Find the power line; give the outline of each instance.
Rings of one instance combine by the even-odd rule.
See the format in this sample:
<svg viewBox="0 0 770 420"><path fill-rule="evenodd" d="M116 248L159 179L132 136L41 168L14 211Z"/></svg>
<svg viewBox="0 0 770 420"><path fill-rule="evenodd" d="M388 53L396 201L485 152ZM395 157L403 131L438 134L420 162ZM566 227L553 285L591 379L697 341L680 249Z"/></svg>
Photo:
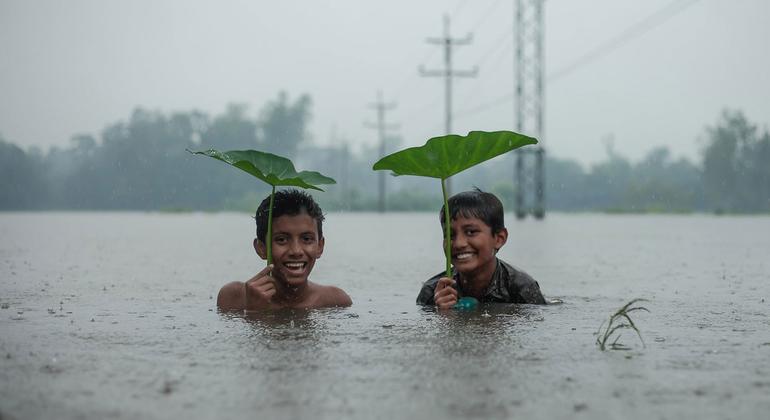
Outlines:
<svg viewBox="0 0 770 420"><path fill-rule="evenodd" d="M453 68L452 61L452 55L453 47L462 45L466 45L470 43L472 39L471 33L462 38L452 38L450 34L450 19L449 15L444 15L444 33L442 37L436 38L428 38L427 42L433 44L443 46L444 54L444 68L439 70L425 70L421 64L419 70L423 77L443 77L445 81L445 133L449 135L452 131L452 82L454 78L461 77L475 77L478 69L468 70L457 70ZM447 189L451 194L451 184L447 181Z"/></svg>
<svg viewBox="0 0 770 420"><path fill-rule="evenodd" d="M480 19L476 21L476 23L471 27L470 32L472 33L476 31L481 25L483 23L487 20L498 7L501 4L502 0L497 0L486 10Z"/></svg>
<svg viewBox="0 0 770 420"><path fill-rule="evenodd" d="M604 56L626 44L633 39L638 37L661 25L682 11L695 4L698 0L674 0L661 9L634 25L630 27L618 35L592 50L576 59L571 63L552 73L547 77L547 81L551 82L558 79L595 60Z"/></svg>
<svg viewBox="0 0 770 420"><path fill-rule="evenodd" d="M514 94L511 93L504 96L497 98L494 103L488 102L481 105L482 106L488 106L489 108L506 103L514 98ZM484 86L489 79L483 79L483 81L479 84L474 85L473 87L460 103L468 103L480 87ZM475 107L460 112L454 116L457 118L461 118L468 115L472 115L479 111L475 109L479 107ZM497 64L505 57L505 52L502 52L497 56L497 60L492 63L489 67L493 69L497 68ZM509 50L513 48L513 42L509 42L501 45L506 46L505 51ZM437 126L436 131L441 128ZM435 106L437 100L433 102Z"/></svg>
<svg viewBox="0 0 770 420"><path fill-rule="evenodd" d="M441 97L437 95L433 100L418 107L413 110L408 112L408 116L401 120L405 123L411 122L419 118L424 118L424 112L437 106L441 99ZM437 129L433 131L438 131Z"/></svg>
<svg viewBox="0 0 770 420"><path fill-rule="evenodd" d="M453 18L468 4L468 0L460 0L451 14L450 17Z"/></svg>
<svg viewBox="0 0 770 420"><path fill-rule="evenodd" d="M417 78L412 73L403 78L402 80L393 91L395 97L398 98L411 84L415 82ZM452 19L459 14L469 2L468 0L460 0L455 7L449 17ZM434 48L430 48L428 52L423 57L421 60L416 60L419 62L426 62L436 54L438 50ZM414 63L413 59L409 58L407 62Z"/></svg>
<svg viewBox="0 0 770 420"><path fill-rule="evenodd" d="M495 39L491 48L484 53L476 64L476 66L480 66L494 53L506 46L510 47L513 39L512 34L512 28L508 28ZM507 39L504 43L503 41Z"/></svg>
<svg viewBox="0 0 770 420"><path fill-rule="evenodd" d="M491 44L491 48L488 48L481 56L474 66L476 68L480 68L492 55L498 58L491 67L493 70L497 68L497 64L513 46L513 26L507 26L505 30L498 35ZM474 32L478 28L491 16L493 12L497 10L503 0L497 0L483 13L481 18L476 21L471 32ZM487 78L485 79L478 79L480 83L477 82L472 85L472 89L464 96L464 100L460 103L468 103L478 88L486 84L491 79Z"/></svg>
<svg viewBox="0 0 770 420"><path fill-rule="evenodd" d="M488 59L493 56L498 57L489 67L493 70L498 68L498 64L503 58L507 56L506 53L513 48L513 43L512 30L510 29L499 36L492 48L487 51L477 63L474 67L479 67ZM479 78L480 83L475 83L472 87L475 89L470 90L461 103L468 103L470 98L476 93L476 90L483 86L492 79L488 78L484 79ZM508 38L506 42L502 42L504 37Z"/></svg>
<svg viewBox="0 0 770 420"><path fill-rule="evenodd" d="M623 46L633 39L638 37L661 25L700 0L674 0L638 23L632 26L598 47L581 56L570 64L552 73L546 79L548 83L559 79ZM471 108L461 111L455 118L461 118L473 115L508 102L516 98L513 92L498 97L494 99Z"/></svg>
<svg viewBox="0 0 770 420"><path fill-rule="evenodd" d="M402 79L402 82L397 85L398 86L394 91L394 96L399 97L406 89L409 86L419 78L414 76L414 74L410 74ZM417 62L423 62L427 61L431 58L437 53L437 49L431 47L428 52L423 57L423 58ZM410 64L414 62L413 60L409 59Z"/></svg>
<svg viewBox="0 0 770 420"><path fill-rule="evenodd" d="M507 27L503 32L498 35L492 43L490 48L485 51L473 67L478 68L496 53L503 49L512 48L512 27ZM503 0L498 0L490 6L474 24L473 28L477 28L487 20L498 7ZM424 105L419 108L420 112L410 113L410 117L407 117L406 122L422 116L422 112L434 107L441 98L437 97L429 103ZM461 2L452 14L452 18L464 7L467 2ZM473 92L465 97L467 99ZM432 49L433 53L438 49ZM434 131L437 131L441 128L439 127ZM474 29L469 32L473 33ZM502 42L507 39L507 42ZM463 103L468 102L463 100ZM429 57L433 55L431 53Z"/></svg>
<svg viewBox="0 0 770 420"><path fill-rule="evenodd" d="M498 106L511 101L515 98L515 93L509 93L508 94L498 97L490 101L481 104L475 107L464 110L459 113L456 117L457 119L473 115L494 107Z"/></svg>

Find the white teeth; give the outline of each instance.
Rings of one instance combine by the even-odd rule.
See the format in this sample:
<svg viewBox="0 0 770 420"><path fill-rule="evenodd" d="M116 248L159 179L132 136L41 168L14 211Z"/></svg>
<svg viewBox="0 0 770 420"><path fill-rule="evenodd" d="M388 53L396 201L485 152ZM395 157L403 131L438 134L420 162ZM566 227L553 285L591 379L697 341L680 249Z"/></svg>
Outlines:
<svg viewBox="0 0 770 420"><path fill-rule="evenodd" d="M458 260L462 260L470 258L472 255L472 253L461 253L459 254L458 254L454 257Z"/></svg>
<svg viewBox="0 0 770 420"><path fill-rule="evenodd" d="M304 267L305 265L305 263L286 263L284 264L287 268L294 269L300 269Z"/></svg>

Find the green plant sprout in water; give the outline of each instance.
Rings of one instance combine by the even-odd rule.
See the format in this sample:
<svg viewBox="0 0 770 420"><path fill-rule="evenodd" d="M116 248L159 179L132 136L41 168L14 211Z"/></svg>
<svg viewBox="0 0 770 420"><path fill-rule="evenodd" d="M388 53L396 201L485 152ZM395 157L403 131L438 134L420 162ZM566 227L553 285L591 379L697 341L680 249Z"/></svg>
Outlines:
<svg viewBox="0 0 770 420"><path fill-rule="evenodd" d="M598 336L596 342L599 346L601 351L605 351L608 347L613 350L627 350L631 349L618 341L621 334L617 330L624 329L633 329L637 334L644 347L646 347L639 330L628 314L635 311L641 311L650 312L647 308L640 306L634 306L640 302L649 302L646 299L638 298L632 300L615 312L609 319L606 325L603 321L597 332ZM615 340L608 344L607 343L614 334L616 334Z"/></svg>
<svg viewBox="0 0 770 420"><path fill-rule="evenodd" d="M275 191L277 186L287 186L324 191L317 185L330 184L336 184L335 180L314 171L296 171L292 162L287 158L273 154L254 150L237 150L222 152L212 149L194 152L188 149L189 153L207 156L224 162L246 172L270 185L272 188L269 205L266 247L268 259L267 264L272 264L272 217Z"/></svg>
<svg viewBox="0 0 770 420"><path fill-rule="evenodd" d="M486 132L482 131L470 131L466 137L453 134L429 139L424 146L408 148L383 157L373 165L373 170L390 170L394 176L409 175L428 177L440 179L444 203L445 224L444 222L444 250L446 261L446 276L451 278L451 259L450 214L446 186L446 179L465 170L492 158L523 146L538 143L535 138L509 131ZM465 309L475 306L474 299L461 298L455 307Z"/></svg>

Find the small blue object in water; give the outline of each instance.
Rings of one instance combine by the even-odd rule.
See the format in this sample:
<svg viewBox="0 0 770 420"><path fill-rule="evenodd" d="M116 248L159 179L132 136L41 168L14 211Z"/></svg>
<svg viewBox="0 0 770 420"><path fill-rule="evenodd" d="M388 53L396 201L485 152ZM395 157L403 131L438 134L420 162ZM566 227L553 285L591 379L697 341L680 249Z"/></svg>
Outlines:
<svg viewBox="0 0 770 420"><path fill-rule="evenodd" d="M454 306L455 309L462 310L467 310L474 309L479 304L478 300L472 297L461 297L458 301Z"/></svg>

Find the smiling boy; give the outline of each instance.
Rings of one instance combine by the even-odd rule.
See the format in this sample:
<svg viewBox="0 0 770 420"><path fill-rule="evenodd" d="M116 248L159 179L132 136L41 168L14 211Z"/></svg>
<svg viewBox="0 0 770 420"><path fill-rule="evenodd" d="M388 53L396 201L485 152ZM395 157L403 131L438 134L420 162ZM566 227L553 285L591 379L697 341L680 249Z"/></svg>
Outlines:
<svg viewBox="0 0 770 420"><path fill-rule="evenodd" d="M231 282L222 287L217 298L217 306L224 311L254 311L287 308L300 308L305 309L338 306L350 306L352 302L349 296L340 288L321 285L307 280L317 259L322 255L325 241L323 236L322 225L324 217L320 208L310 195L297 190L278 190L274 195L272 234L272 251L273 263L245 282ZM256 212L257 236L252 243L257 254L263 259L267 259L266 238L270 196L262 201Z"/></svg>
<svg viewBox="0 0 770 420"><path fill-rule="evenodd" d="M492 194L476 190L456 194L448 200L450 211L450 223L452 278L445 277L445 273L440 273L424 283L417 298L417 304L435 305L442 309L451 308L461 297L468 296L473 297L483 302L546 304L545 300L536 281L525 272L517 269L496 257L497 252L507 242L508 232L504 225L504 214L502 204L498 198ZM440 220L443 230L445 221L443 206L440 213Z"/></svg>

